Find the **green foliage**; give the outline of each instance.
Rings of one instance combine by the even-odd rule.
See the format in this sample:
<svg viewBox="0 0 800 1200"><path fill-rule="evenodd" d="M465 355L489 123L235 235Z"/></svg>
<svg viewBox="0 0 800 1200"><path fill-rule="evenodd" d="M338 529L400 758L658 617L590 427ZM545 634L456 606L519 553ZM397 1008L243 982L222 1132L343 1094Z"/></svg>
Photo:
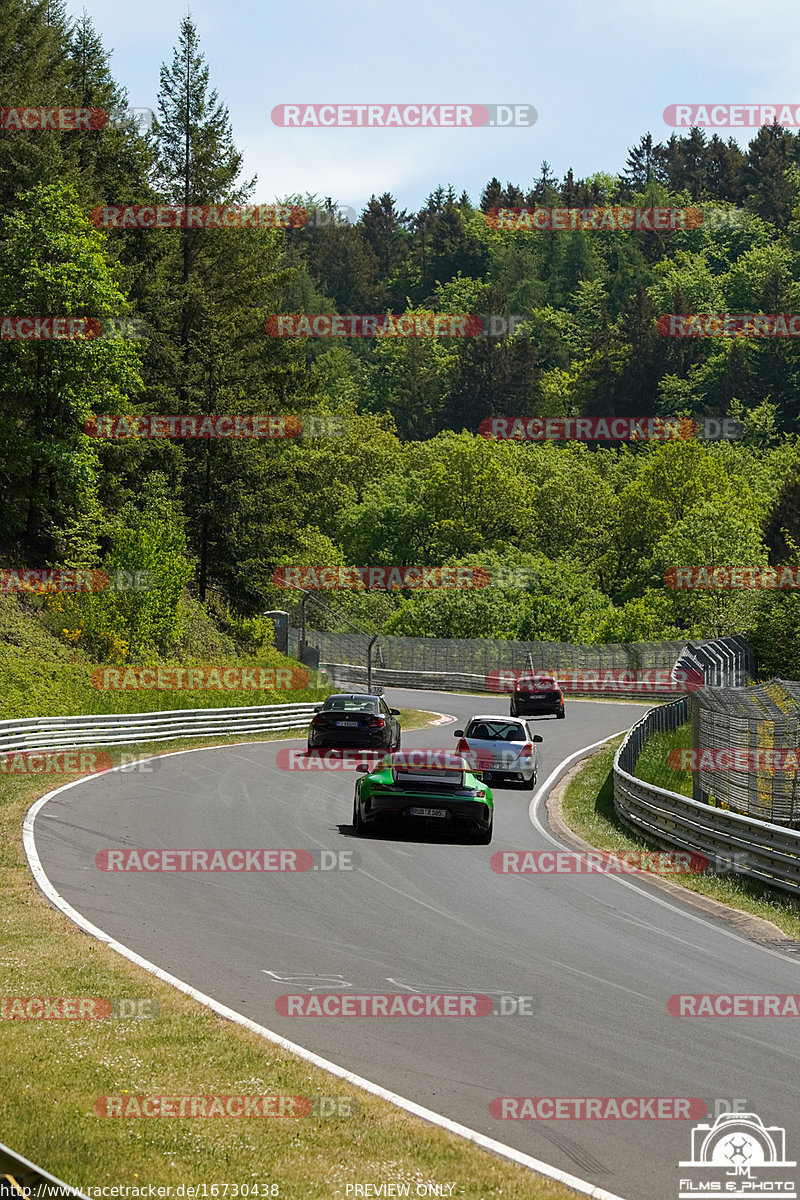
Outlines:
<svg viewBox="0 0 800 1200"><path fill-rule="evenodd" d="M48 597L47 608L52 618L56 618L63 637L72 644L79 645L95 659L112 661L137 660L169 652L179 641L181 634L180 598L193 570L185 555L185 540L173 505L165 497L158 477L149 477L145 489L143 510L130 504L121 512L110 533L110 548L102 567L112 582L112 586L96 593L56 594ZM141 590L127 584L142 582Z"/></svg>
<svg viewBox="0 0 800 1200"><path fill-rule="evenodd" d="M624 172L558 180L546 162L528 188L493 177L476 206L452 187L436 187L417 212L400 211L391 194L373 195L352 224L331 197L293 197L312 212L312 224L283 232L256 228L100 232L87 215L97 203L240 204L253 197L226 105L218 98L193 19L185 17L171 59L161 67L157 125L148 136L117 122L90 135L35 132L0 137L0 313L143 318L147 338L0 342L0 557L6 562L152 571L149 590L39 599L38 621L48 622L64 651L108 662L268 653L270 633L259 613L272 606L297 609L299 598L274 586L279 565L485 565L493 586L473 593L330 593L314 619L332 629L345 618L371 630L582 641L695 637L750 628L766 663L794 663L799 639L794 595L675 591L663 583L670 566L791 562L799 535L798 453L800 365L792 338L664 338L657 318L672 312L794 312L800 305L800 141L779 127L759 130L746 150L696 129L658 144L648 133L631 149ZM70 25L61 0L7 0L0 38L0 70L13 103L93 105L115 114L127 101L87 16ZM478 435L482 420L494 416L652 416L739 419L743 441L716 445L694 440L616 447L495 442ZM266 413L337 418L338 431L286 441L223 440L98 442L82 432L95 414ZM380 337L334 341L281 339L265 335L265 318L286 311L448 313L514 318L515 332L503 337ZM613 204L699 206L704 222L681 232L504 230L484 218L490 208L548 205L582 208ZM535 583L510 578L510 566L533 570Z"/></svg>
<svg viewBox="0 0 800 1200"><path fill-rule="evenodd" d="M79 516L96 517L98 460L96 446L83 432L83 425L93 414L124 409L129 394L141 387L139 354L133 342L106 338L76 338L65 340L0 340L0 372L3 406L0 416L0 472L5 483L2 498L2 546L5 551L27 544L43 555L53 555L61 531ZM20 195L16 210L4 217L0 231L0 312L6 315L105 318L125 311L125 298L119 286L120 271L108 260L103 239L80 210L76 192L70 186L54 184Z"/></svg>

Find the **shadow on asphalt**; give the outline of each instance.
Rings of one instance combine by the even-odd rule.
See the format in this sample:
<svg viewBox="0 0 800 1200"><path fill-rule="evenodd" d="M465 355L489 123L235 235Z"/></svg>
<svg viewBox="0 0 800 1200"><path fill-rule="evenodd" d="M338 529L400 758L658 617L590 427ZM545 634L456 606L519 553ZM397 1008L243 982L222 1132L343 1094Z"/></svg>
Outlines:
<svg viewBox="0 0 800 1200"><path fill-rule="evenodd" d="M339 824L337 827L340 835L358 842L376 843L381 841L445 845L477 845L476 840L467 833L457 833L444 836L442 831L437 827L412 829L406 826L383 826L374 832L361 836L356 835L352 824Z"/></svg>

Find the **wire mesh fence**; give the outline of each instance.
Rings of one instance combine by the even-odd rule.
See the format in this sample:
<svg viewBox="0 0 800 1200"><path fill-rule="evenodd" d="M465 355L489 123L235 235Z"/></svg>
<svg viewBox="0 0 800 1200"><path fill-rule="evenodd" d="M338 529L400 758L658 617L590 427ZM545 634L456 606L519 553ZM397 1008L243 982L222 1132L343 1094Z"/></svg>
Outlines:
<svg viewBox="0 0 800 1200"><path fill-rule="evenodd" d="M636 764L641 748L655 734L675 731L688 718L690 706L697 707L696 697L688 698L652 709L631 729L617 752L614 764L614 805L619 819L634 832L661 846L677 848L706 856L712 870L752 877L771 887L800 896L800 834L777 823L711 807L698 801L656 786L634 776Z"/></svg>
<svg viewBox="0 0 800 1200"><path fill-rule="evenodd" d="M693 779L693 798L727 810L780 825L800 827L800 682L774 679L768 682L744 689L701 689L694 698L692 725L692 747L695 752Z"/></svg>
<svg viewBox="0 0 800 1200"><path fill-rule="evenodd" d="M369 659L372 680L385 686L436 687L448 686L486 692L506 690L500 679L527 671L555 677L568 693L604 691L602 678L586 680L590 674L616 673L608 676L607 690L625 693L666 693L681 690L670 684L683 673L712 686L739 686L748 682L754 670L752 650L744 638L730 637L691 643L683 641L578 645L560 642L384 636L375 638L366 633L305 630L305 654L311 646L333 682L363 682ZM647 673L660 675L661 687L657 679L648 687ZM292 631L300 655L301 630Z"/></svg>

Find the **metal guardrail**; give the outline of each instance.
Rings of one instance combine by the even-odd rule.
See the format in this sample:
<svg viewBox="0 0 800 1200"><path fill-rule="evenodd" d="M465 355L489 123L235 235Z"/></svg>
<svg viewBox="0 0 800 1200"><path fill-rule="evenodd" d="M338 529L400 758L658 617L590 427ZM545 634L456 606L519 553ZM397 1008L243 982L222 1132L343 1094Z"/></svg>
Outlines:
<svg viewBox="0 0 800 1200"><path fill-rule="evenodd" d="M50 1200L55 1197L61 1197L65 1200L76 1197L80 1200L87 1200L84 1193L64 1183L51 1174L4 1145L0 1142L0 1196L12 1197L16 1200L21 1196L25 1200L36 1200L40 1197L46 1197Z"/></svg>
<svg viewBox="0 0 800 1200"><path fill-rule="evenodd" d="M301 703L231 708L177 710L144 713L67 716L0 721L0 753L27 750L53 750L85 745L127 745L139 742L167 740L196 736L222 736L232 733L262 732L308 726L315 709L315 703Z"/></svg>
<svg viewBox="0 0 800 1200"><path fill-rule="evenodd" d="M428 672L372 667L373 691L387 687L400 687L416 690L453 690L504 696L510 694L504 687L490 686L486 675L460 672ZM328 675L330 682L336 686L356 685L365 686L367 678L366 668L354 664L326 662L321 663ZM567 695L596 695L603 690L595 684L567 679L559 679ZM639 694L645 698L653 696L671 697L677 693L675 688L647 687L626 689L622 685L617 690L624 695Z"/></svg>
<svg viewBox="0 0 800 1200"><path fill-rule="evenodd" d="M673 731L688 719L690 702L688 697L649 711L629 732L615 755L613 768L614 806L620 819L631 831L667 848L678 848L703 854L711 860L725 863L732 873L755 878L771 887L796 895L800 894L800 833L775 824L713 807L638 779L632 773L646 740L655 733Z"/></svg>

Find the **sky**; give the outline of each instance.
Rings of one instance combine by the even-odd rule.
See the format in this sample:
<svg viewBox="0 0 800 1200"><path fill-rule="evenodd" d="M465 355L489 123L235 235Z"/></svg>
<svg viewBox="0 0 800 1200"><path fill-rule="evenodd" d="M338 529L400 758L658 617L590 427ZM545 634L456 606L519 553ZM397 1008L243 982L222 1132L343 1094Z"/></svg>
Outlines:
<svg viewBox="0 0 800 1200"><path fill-rule="evenodd" d="M184 15L191 13L214 86L229 110L236 144L244 156L244 177L259 175L253 202L267 203L294 193L329 196L359 212L372 194L392 193L401 208L419 209L437 185L467 192L474 203L491 177L529 189L546 159L559 181L571 166L577 177L623 170L629 149L648 131L660 142L674 131L664 121L664 108L677 103L800 105L797 64L800 41L800 4L795 0L522 0L386 3L379 0L304 0L303 4L277 4L272 0L177 0L141 0L127 5L111 0L74 0L74 16L85 8L111 55L110 66L132 106L155 108L161 63L170 63ZM506 128L291 128L274 125L271 114L277 104L529 104L539 115L533 126ZM718 133L745 146L756 130L720 128Z"/></svg>

